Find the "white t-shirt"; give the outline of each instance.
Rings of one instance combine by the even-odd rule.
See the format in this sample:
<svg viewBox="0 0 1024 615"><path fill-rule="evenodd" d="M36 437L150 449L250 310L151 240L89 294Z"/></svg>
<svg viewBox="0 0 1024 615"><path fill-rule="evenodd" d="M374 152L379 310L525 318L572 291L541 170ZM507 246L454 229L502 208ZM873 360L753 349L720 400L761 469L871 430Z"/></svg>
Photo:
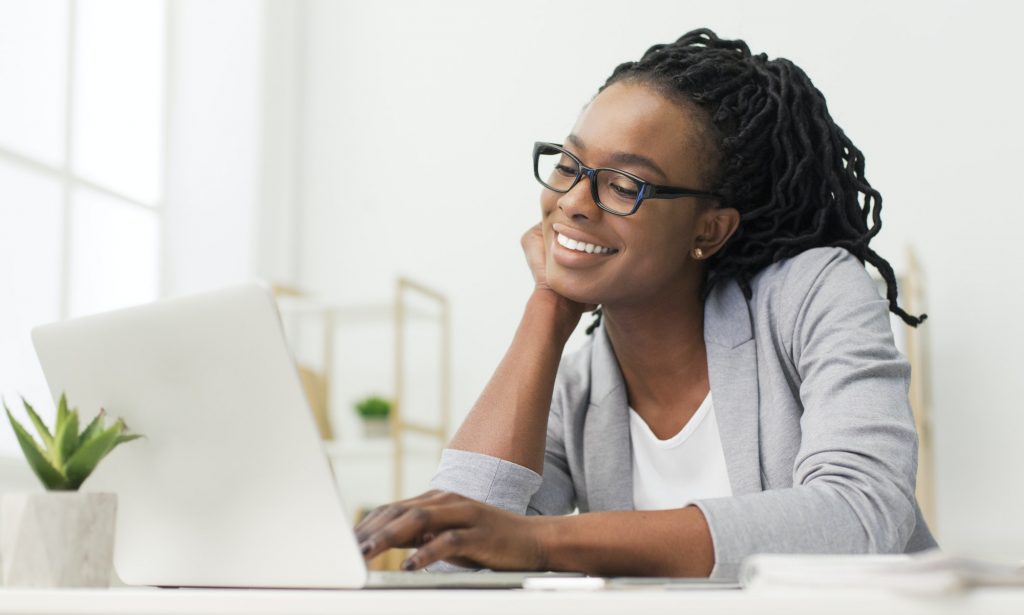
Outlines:
<svg viewBox="0 0 1024 615"><path fill-rule="evenodd" d="M630 436L632 444L633 497L635 510L656 510L682 508L696 499L731 496L732 494L710 392L699 408L679 433L665 440L660 440L638 414L630 407Z"/></svg>

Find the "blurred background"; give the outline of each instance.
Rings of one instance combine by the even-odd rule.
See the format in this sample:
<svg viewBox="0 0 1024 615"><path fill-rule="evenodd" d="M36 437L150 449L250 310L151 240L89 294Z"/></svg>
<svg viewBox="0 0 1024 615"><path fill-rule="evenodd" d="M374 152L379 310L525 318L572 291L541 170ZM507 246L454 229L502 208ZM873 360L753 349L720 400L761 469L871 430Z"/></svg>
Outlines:
<svg viewBox="0 0 1024 615"><path fill-rule="evenodd" d="M1024 374L1020 243L1023 91L1017 42L1022 10L1002 2L655 1L455 2L277 0L0 0L0 290L0 392L11 406L22 394L52 417L52 403L28 335L34 325L259 278L276 286L289 335L348 505L354 509L425 489L441 441L466 414L507 347L531 287L518 237L539 219L538 193L528 160L533 140L561 141L584 105L617 64L701 25L802 66L825 95L833 116L866 156L868 178L884 195L884 230L872 245L901 272L913 271L909 250L916 254L918 299L930 316L914 346L918 401L930 457L928 516L942 546L988 557L1024 558ZM354 406L372 396L402 400L402 432L376 437ZM0 429L0 490L36 488L9 429ZM403 482L395 486L395 445L400 442ZM569 349L585 339L578 330Z"/></svg>

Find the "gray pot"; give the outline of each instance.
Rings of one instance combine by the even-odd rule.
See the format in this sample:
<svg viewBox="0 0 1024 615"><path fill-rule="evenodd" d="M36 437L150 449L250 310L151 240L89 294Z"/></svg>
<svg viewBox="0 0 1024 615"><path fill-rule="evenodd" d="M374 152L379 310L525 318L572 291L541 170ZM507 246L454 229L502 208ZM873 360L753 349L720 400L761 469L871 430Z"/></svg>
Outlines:
<svg viewBox="0 0 1024 615"><path fill-rule="evenodd" d="M390 436L390 423L389 419L385 417L381 418L363 418L363 430L365 438L386 438Z"/></svg>
<svg viewBox="0 0 1024 615"><path fill-rule="evenodd" d="M115 522L117 503L116 494L63 491L4 494L0 500L0 551L4 585L14 587L109 587L112 572Z"/></svg>

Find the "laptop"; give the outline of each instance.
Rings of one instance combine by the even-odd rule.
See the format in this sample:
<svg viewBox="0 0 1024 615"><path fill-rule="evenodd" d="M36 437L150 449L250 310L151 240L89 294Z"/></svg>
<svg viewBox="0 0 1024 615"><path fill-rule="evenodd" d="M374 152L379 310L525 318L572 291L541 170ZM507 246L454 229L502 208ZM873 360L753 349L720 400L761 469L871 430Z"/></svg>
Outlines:
<svg viewBox="0 0 1024 615"><path fill-rule="evenodd" d="M438 587L522 587L523 580L539 573L403 573L369 576L294 366L272 294L264 285L253 283L41 326L32 330L33 341L54 400L64 391L85 424L103 407L110 418L122 417L132 432L146 436L116 448L84 483L84 490L119 495L113 566L121 581L128 586L288 588Z"/></svg>

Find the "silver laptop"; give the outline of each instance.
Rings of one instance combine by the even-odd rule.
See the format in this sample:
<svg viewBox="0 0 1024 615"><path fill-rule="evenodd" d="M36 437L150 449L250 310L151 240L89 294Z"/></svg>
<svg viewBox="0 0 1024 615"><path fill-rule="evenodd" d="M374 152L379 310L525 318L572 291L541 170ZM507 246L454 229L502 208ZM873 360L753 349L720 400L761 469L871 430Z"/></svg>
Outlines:
<svg viewBox="0 0 1024 615"><path fill-rule="evenodd" d="M275 301L266 286L250 284L42 326L32 330L33 341L54 399L64 392L87 421L102 407L110 417L123 417L131 430L146 437L118 447L83 485L84 490L117 492L119 501L114 558L115 571L126 585L213 587L360 588L374 585L412 587L521 587L523 579L538 573L398 573L378 578L369 577L342 503L282 331Z"/></svg>

